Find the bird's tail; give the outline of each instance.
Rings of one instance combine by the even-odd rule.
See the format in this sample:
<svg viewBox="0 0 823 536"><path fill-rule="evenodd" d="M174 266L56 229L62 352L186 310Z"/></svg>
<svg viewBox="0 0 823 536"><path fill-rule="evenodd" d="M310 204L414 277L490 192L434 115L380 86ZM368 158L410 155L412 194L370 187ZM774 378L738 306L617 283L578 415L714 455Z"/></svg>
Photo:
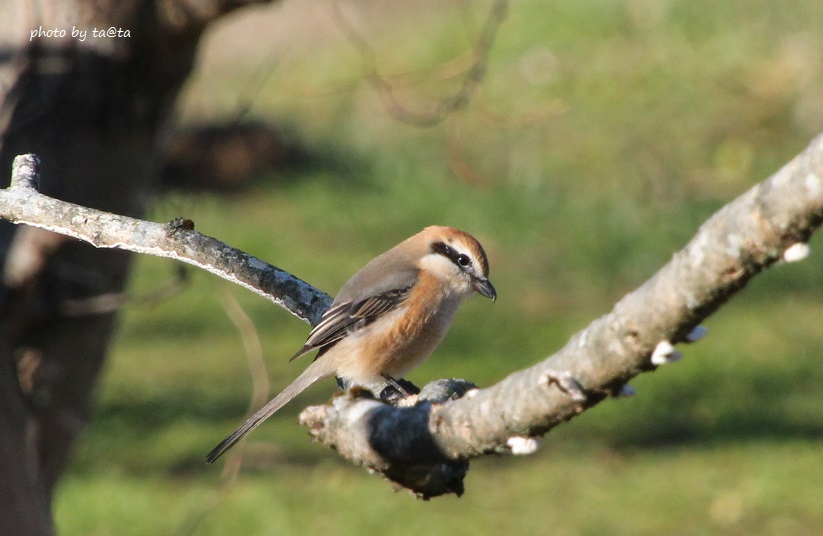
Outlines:
<svg viewBox="0 0 823 536"><path fill-rule="evenodd" d="M211 464L245 436L304 390L320 379L334 375L334 371L329 371L326 360L318 359L308 366L301 375L257 412L246 420L240 427L227 437L207 455L206 461Z"/></svg>

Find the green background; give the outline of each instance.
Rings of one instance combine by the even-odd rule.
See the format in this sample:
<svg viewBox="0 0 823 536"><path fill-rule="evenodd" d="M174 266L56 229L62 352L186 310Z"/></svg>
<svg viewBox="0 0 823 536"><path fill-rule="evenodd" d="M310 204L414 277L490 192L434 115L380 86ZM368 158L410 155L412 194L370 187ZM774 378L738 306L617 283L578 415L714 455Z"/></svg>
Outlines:
<svg viewBox="0 0 823 536"><path fill-rule="evenodd" d="M488 251L498 302L475 298L463 306L448 337L430 360L409 376L418 384L440 377L465 377L485 386L550 354L661 267L714 211L791 160L823 127L823 9L814 1L635 0L594 2L513 0L491 50L484 82L466 109L427 129L393 118L364 77L364 57L343 34L332 2L296 2L247 12L214 28L180 104L180 121L230 121L248 107L250 117L274 122L303 148L299 163L266 171L249 190L231 195L170 193L159 197L149 217L160 222L180 215L195 221L197 229L283 268L332 294L367 260L429 224L453 225L477 235ZM544 437L541 450L529 457L491 458L472 462L464 496L421 502L310 441L295 417L307 404L323 402L335 388L330 380L314 387L255 432L244 447L241 473L221 478L222 464L206 466L203 456L244 418L252 388L243 337L227 315L223 303L236 298L256 327L273 392L294 379L306 362L285 362L307 337L308 326L259 297L192 269L186 290L167 301L127 308L97 395L96 413L57 492L55 517L64 535L225 534L543 534L564 535L823 534L823 366L822 241L815 237L809 260L769 270L706 322L708 338L682 349L684 360L632 381L638 396L604 403ZM399 103L422 112L457 92L491 3L422 1L341 3L341 11L372 49L377 71L392 85ZM171 277L176 267L168 261L140 257L130 291L144 295Z"/></svg>

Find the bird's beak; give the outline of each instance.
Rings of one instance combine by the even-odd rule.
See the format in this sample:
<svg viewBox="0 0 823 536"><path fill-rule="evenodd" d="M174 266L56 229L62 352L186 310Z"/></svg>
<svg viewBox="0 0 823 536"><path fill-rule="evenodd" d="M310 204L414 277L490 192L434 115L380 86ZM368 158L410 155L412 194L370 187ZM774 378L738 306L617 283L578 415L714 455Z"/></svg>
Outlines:
<svg viewBox="0 0 823 536"><path fill-rule="evenodd" d="M492 301L496 301L497 294L495 289L491 282L487 279L483 278L475 278L473 281L473 285L476 291L482 295L486 297L491 299Z"/></svg>

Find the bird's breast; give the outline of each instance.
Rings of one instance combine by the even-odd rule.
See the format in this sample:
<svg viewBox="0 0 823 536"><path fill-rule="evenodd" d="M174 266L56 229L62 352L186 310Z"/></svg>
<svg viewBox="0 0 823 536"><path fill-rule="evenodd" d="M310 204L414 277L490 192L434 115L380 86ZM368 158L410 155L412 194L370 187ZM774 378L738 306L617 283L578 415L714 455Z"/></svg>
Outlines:
<svg viewBox="0 0 823 536"><path fill-rule="evenodd" d="M339 375L355 384L370 386L383 382L383 375L399 379L418 366L429 357L445 335L460 303L460 297L451 293L439 280L422 272L417 284L403 304L358 333L352 333L333 348L340 358Z"/></svg>

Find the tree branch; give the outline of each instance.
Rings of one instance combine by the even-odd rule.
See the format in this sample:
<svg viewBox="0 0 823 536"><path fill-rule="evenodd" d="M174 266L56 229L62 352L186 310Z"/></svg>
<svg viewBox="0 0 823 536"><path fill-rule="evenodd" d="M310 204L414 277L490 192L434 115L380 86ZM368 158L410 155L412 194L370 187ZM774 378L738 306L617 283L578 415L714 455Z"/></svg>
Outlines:
<svg viewBox="0 0 823 536"><path fill-rule="evenodd" d="M410 408L395 408L351 397L337 397L331 405L308 408L301 415L301 421L317 439L359 464L394 478L401 469L427 463L434 469L445 461L458 461L492 453L531 454L537 447L532 439L593 406L606 397L623 393L629 380L677 357L673 344L693 341L704 333L696 327L758 273L779 260L796 261L808 255L807 240L823 221L823 136L818 136L807 149L773 176L730 203L704 223L689 244L645 284L619 301L612 311L573 336L563 349L539 364L512 374L491 388L469 391L465 397L446 403L425 402ZM412 489L427 496L435 495L429 490ZM442 488L439 493L460 492L456 489Z"/></svg>
<svg viewBox="0 0 823 536"><path fill-rule="evenodd" d="M0 217L15 223L22 223L88 242L98 248L113 248L173 259L196 266L246 288L286 309L299 318L314 326L332 301L329 296L287 272L210 237L193 230L193 222L179 218L164 224L150 222L79 206L40 194L37 190L39 179L39 159L34 155L20 155L14 160L10 187L0 192Z"/></svg>
<svg viewBox="0 0 823 536"><path fill-rule="evenodd" d="M514 373L491 388L479 390L464 382L444 380L426 386L417 399L405 399L395 408L356 390L335 398L330 405L307 408L299 418L315 437L355 463L379 472L424 497L462 492L462 479L470 458L493 453L529 454L537 449L536 437L609 397L624 393L629 379L678 357L673 344L692 341L702 334L697 326L758 273L781 259L794 262L808 255L807 241L823 220L823 136L817 137L804 152L770 178L728 204L703 224L691 242L645 284L622 299L611 311L574 336L560 352L527 369ZM100 247L113 247L178 259L250 288L313 324L330 302L328 297L293 276L190 229L181 220L166 224L150 223L88 209L51 199L34 192L31 178L36 175L36 158L29 155L16 158L12 186L0 192L0 217L76 237Z"/></svg>

